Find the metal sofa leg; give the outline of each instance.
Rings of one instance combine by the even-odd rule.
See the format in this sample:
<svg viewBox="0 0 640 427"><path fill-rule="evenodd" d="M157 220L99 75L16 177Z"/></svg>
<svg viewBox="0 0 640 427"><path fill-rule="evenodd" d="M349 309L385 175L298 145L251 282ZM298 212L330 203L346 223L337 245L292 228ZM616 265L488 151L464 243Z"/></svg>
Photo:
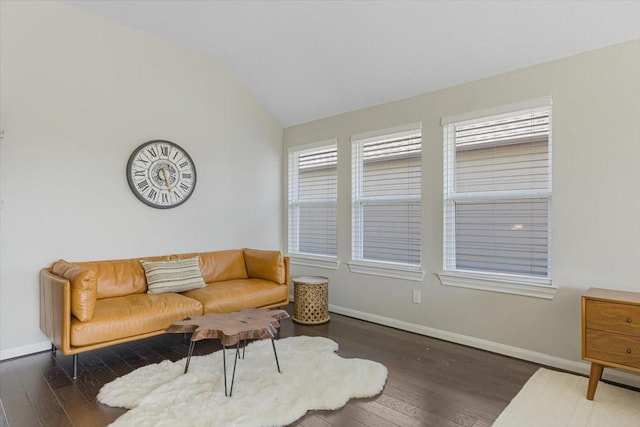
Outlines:
<svg viewBox="0 0 640 427"><path fill-rule="evenodd" d="M77 379L78 369L78 354L74 354L73 357L73 373L72 377L74 380Z"/></svg>
<svg viewBox="0 0 640 427"><path fill-rule="evenodd" d="M51 346L51 351L55 357L57 349L55 345L55 344L52 343Z"/></svg>

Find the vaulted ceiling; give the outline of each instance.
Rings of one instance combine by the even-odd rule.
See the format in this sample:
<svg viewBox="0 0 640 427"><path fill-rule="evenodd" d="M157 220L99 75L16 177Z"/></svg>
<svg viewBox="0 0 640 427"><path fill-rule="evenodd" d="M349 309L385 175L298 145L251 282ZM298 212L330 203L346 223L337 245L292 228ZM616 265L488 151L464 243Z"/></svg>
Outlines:
<svg viewBox="0 0 640 427"><path fill-rule="evenodd" d="M88 12L208 54L224 64L254 95L258 101L285 127L365 107L400 99L626 41L640 38L640 1L299 1L113 0L91 1L61 0L66 3Z"/></svg>

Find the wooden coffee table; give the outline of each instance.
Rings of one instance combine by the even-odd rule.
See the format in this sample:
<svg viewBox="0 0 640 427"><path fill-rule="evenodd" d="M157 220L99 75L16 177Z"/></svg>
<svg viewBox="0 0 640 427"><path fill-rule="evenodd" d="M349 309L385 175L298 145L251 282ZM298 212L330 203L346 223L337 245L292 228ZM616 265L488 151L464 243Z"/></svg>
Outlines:
<svg viewBox="0 0 640 427"><path fill-rule="evenodd" d="M231 396L233 388L237 360L244 357L245 347L240 358L240 342L250 339L262 339L271 338L277 369L280 370L274 339L280 325L279 320L290 317L285 310L274 310L255 308L247 308L238 312L228 313L213 313L200 316L193 316L186 320L172 323L165 331L171 333L192 333L184 374L187 373L195 342L204 339L219 339L223 347L223 366L225 390L225 396ZM230 389L227 395L227 381L225 347L236 345L236 351Z"/></svg>

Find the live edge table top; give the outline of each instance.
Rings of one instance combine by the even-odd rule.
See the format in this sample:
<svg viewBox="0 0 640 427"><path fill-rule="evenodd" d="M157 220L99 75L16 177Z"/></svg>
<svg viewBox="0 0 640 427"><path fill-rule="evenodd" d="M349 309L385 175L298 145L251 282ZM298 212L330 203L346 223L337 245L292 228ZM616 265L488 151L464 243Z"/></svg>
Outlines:
<svg viewBox="0 0 640 427"><path fill-rule="evenodd" d="M213 313L200 316L193 316L186 320L172 323L166 331L170 333L192 333L191 341L198 341L204 339L219 339L224 346L230 346L247 339L265 339L274 337L280 325L279 320L289 318L287 311L255 308L247 308L240 311L231 313Z"/></svg>

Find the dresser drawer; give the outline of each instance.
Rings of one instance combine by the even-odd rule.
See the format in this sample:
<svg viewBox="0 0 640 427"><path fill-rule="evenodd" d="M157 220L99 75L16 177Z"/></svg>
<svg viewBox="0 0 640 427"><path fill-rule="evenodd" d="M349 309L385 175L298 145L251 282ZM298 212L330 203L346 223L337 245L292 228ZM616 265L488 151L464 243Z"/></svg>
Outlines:
<svg viewBox="0 0 640 427"><path fill-rule="evenodd" d="M620 333L640 337L640 306L635 306L609 302L587 300L585 308L586 310L585 316L586 328Z"/></svg>
<svg viewBox="0 0 640 427"><path fill-rule="evenodd" d="M640 368L640 338L620 334L587 329L585 337L585 357L615 363L636 368Z"/></svg>

